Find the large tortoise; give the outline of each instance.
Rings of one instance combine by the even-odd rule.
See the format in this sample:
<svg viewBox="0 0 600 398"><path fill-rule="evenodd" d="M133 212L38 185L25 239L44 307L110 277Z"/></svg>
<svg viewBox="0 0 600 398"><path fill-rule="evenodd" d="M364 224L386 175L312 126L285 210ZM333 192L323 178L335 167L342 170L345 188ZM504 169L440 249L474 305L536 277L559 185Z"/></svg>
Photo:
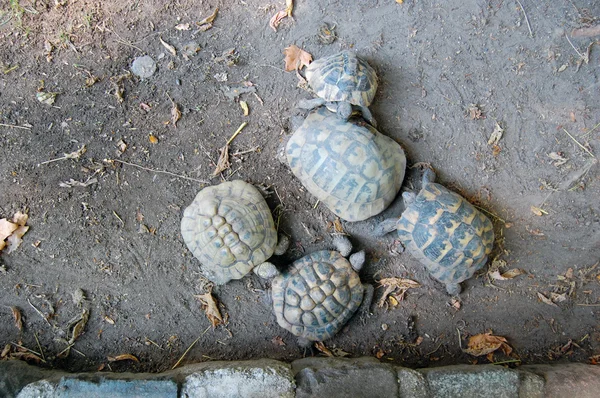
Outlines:
<svg viewBox="0 0 600 398"><path fill-rule="evenodd" d="M312 253L297 260L287 269L272 280L271 290L273 309L279 325L298 337L300 345L307 346L314 341L322 341L333 337L359 309L368 310L373 294L373 286L361 284L358 273L364 264L365 258L364 251L354 253L347 259L352 249L350 241L345 236L336 236L334 243L337 251L323 250ZM271 263L258 266L256 273L260 276L271 277L278 272Z"/></svg>
<svg viewBox="0 0 600 398"><path fill-rule="evenodd" d="M355 119L344 121L323 106L309 115L291 137L286 146L286 157L291 169L310 193L323 203L334 213L341 218L348 221L359 221L364 220L381 212L393 201L401 186L405 174L406 158L402 147L392 139L381 134L372 127Z"/></svg>
<svg viewBox="0 0 600 398"><path fill-rule="evenodd" d="M433 277L445 285L448 294L455 295L461 292L460 283L474 275L474 273L485 265L492 250L494 239L493 225L489 219L461 196L434 182L436 174L430 169L426 169L422 178L422 190L417 194L406 192L402 195L407 206L399 219L389 219L382 222L376 229L375 233L379 236L397 229L400 241L413 256L423 263Z"/></svg>
<svg viewBox="0 0 600 398"><path fill-rule="evenodd" d="M194 256L202 263L204 272L208 278L217 284L224 284L233 279L240 279L257 266L263 263L274 254L283 254L287 246L287 240L282 238L279 244L271 212L266 202L258 190L250 184L240 180L236 180L204 188L197 195L193 202L184 211L181 226L182 237Z"/></svg>
<svg viewBox="0 0 600 398"><path fill-rule="evenodd" d="M352 106L359 108L364 118L375 127L376 123L368 107L372 102L376 93L378 81L375 70L365 61L352 52L347 50L314 61L307 67L306 74L307 81L309 86L319 98L311 100L301 100L298 106L302 108L309 109L326 104L331 108L336 110L339 117L344 120L348 120L352 113Z"/></svg>

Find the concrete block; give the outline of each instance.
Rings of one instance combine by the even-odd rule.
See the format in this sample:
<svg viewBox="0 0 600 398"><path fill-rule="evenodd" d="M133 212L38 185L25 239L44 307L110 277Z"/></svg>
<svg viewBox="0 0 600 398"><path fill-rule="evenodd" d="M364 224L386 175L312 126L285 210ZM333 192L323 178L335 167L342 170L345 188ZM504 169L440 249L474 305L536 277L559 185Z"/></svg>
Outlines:
<svg viewBox="0 0 600 398"><path fill-rule="evenodd" d="M295 385L290 365L274 360L261 359L254 361L214 362L186 366L179 371L187 375L180 396L184 398L202 398L206 397L215 398L245 397L250 398L273 398L278 397L293 398Z"/></svg>
<svg viewBox="0 0 600 398"><path fill-rule="evenodd" d="M391 365L381 363L374 358L365 357L356 359L332 358L306 358L292 362L292 369L296 378L296 398L312 397L343 398L351 397L356 398L379 398L398 397L398 390L397 373Z"/></svg>
<svg viewBox="0 0 600 398"><path fill-rule="evenodd" d="M543 378L545 383L543 396L549 398L595 398L600 397L600 366L575 363L552 365L529 365L521 367L520 369L533 373Z"/></svg>

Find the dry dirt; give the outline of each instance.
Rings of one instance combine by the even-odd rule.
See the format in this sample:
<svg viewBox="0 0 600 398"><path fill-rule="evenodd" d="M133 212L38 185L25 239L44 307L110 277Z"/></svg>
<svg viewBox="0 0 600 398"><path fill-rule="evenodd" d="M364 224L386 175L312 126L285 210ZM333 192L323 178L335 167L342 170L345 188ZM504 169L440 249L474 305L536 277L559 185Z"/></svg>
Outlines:
<svg viewBox="0 0 600 398"><path fill-rule="evenodd" d="M108 364L112 370L157 371L171 368L197 338L182 362L269 357L286 360L322 353L300 348L293 336L278 326L264 299L268 285L254 276L213 289L228 323L213 330L194 296L205 291L198 261L188 252L178 231L182 212L205 183L215 184L224 179L240 179L272 187L268 202L280 221L280 231L292 237L292 251L277 261L279 266L331 243L331 224L336 218L313 198L275 155L288 134L297 101L312 95L298 87L296 74L283 71L283 49L294 43L317 58L348 48L366 58L377 70L381 84L372 109L381 131L405 147L409 163L430 162L441 180L489 213L498 235L494 255L503 272L517 267L526 273L506 281L490 278L487 268L465 284L457 305L409 254L399 253L391 235L381 240L371 236L372 227L384 218L399 215L404 207L400 200L371 221L342 224L358 248L366 250L368 263L361 276L367 283L394 276L418 280L423 286L409 291L396 308L372 306L370 317L355 317L326 347L415 367L478 362L538 363L562 360L586 362L600 351L600 265L600 184L600 47L598 31L600 3L594 0L520 1L505 0L448 2L422 1L296 1L292 19L284 19L276 33L269 26L270 17L285 6L284 1L167 1L11 0L2 2L0 66L0 219L27 210L30 228L16 252L0 254L0 348L12 342L44 355L46 366L89 371ZM506 338L514 353L477 358L463 352L468 336L489 331ZM212 177L219 150L243 121L249 124L231 144L232 166L220 176ZM157 63L157 73L144 80L128 74L134 58L149 54ZM70 321L84 308L90 308L89 320L70 352L66 352ZM251 111L244 117L239 103L225 96L225 87L240 87L251 80L257 92L241 94ZM322 25L333 26L337 39L328 45L318 38ZM419 169L410 169L403 190L419 188ZM218 8L213 28L201 32L196 24ZM58 93L53 106L39 102L35 96L43 85L43 92ZM79 158L43 163L83 147L88 150ZM140 361L108 362L107 357L133 353ZM497 124L505 131L496 146L487 143ZM11 306L19 309L24 320L22 333L15 326ZM170 122L173 99L182 113L176 128ZM85 187L60 187L67 180L88 182L98 180ZM186 58L183 53L192 41L202 49ZM175 57L160 43L161 38L178 49ZM87 299L77 304L72 295L80 288ZM538 294L555 299L556 304L544 303ZM178 24L190 24L190 30L176 30ZM122 88L122 103L114 94ZM545 210L540 217L532 206Z"/></svg>

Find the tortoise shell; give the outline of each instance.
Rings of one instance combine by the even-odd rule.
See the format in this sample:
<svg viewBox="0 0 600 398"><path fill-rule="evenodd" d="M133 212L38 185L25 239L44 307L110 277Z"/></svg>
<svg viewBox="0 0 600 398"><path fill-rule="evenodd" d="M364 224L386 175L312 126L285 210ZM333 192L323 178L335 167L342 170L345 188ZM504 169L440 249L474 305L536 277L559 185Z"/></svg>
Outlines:
<svg viewBox="0 0 600 398"><path fill-rule="evenodd" d="M277 235L270 209L259 191L252 185L240 180L236 180L204 188L197 195L192 203L184 211L181 226L182 236L187 246L193 254L203 265L203 269L209 279L218 284L223 284L232 279L240 279L256 266L271 257L277 244Z"/></svg>
<svg viewBox="0 0 600 398"><path fill-rule="evenodd" d="M406 158L402 147L390 138L383 135L369 125L362 125L352 121L343 121L324 107L320 107L306 118L302 125L292 136L286 145L286 156L291 169L310 193L322 202L334 213L341 218L348 221L357 221L364 220L381 212L390 204L397 194L404 178L406 163Z"/></svg>
<svg viewBox="0 0 600 398"><path fill-rule="evenodd" d="M319 97L327 101L340 101L349 102L354 105L363 106L368 107L373 100L377 89L377 76L375 71L368 63L349 51L342 51L342 52L326 57L315 60L307 67L306 76L308 84Z"/></svg>
<svg viewBox="0 0 600 398"><path fill-rule="evenodd" d="M358 274L352 267L349 261L338 252L334 251L323 250L312 253L294 262L287 271L276 277L272 283L272 294L274 311L279 325L297 336L312 341L322 341L335 335L353 315L360 306L363 299L364 289Z"/></svg>
<svg viewBox="0 0 600 398"><path fill-rule="evenodd" d="M447 285L457 284L471 277L474 273L485 265L493 247L494 238L493 225L487 217L462 197L439 184L432 182L424 182L422 189L411 204L406 208L397 224L399 239L411 254L423 263L434 278Z"/></svg>

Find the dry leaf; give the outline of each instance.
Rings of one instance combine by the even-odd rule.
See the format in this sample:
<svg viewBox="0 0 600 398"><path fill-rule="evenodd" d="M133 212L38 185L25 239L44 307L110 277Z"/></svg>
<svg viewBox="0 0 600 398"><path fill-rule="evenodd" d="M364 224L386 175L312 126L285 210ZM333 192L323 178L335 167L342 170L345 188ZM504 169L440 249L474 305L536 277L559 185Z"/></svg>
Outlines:
<svg viewBox="0 0 600 398"><path fill-rule="evenodd" d="M115 325L115 321L111 318L105 315L104 318L104 320L108 323L112 325Z"/></svg>
<svg viewBox="0 0 600 398"><path fill-rule="evenodd" d="M461 302L460 300L456 298L452 298L450 301L450 307L451 305L454 309L459 310L461 307Z"/></svg>
<svg viewBox="0 0 600 398"><path fill-rule="evenodd" d="M280 346L284 346L286 345L281 336L276 336L271 340L273 344Z"/></svg>
<svg viewBox="0 0 600 398"><path fill-rule="evenodd" d="M403 0L397 0L395 1L399 4L403 4Z"/></svg>
<svg viewBox="0 0 600 398"><path fill-rule="evenodd" d="M548 215L548 212L538 207L532 205L531 208L532 213L533 213L538 216Z"/></svg>
<svg viewBox="0 0 600 398"><path fill-rule="evenodd" d="M0 220L0 241L3 241L13 233L18 227L18 225L9 221L5 218L1 219Z"/></svg>
<svg viewBox="0 0 600 398"><path fill-rule="evenodd" d="M277 32L277 28L283 19L287 17L288 15L286 11L284 10L280 10L270 19L269 26L276 32Z"/></svg>
<svg viewBox="0 0 600 398"><path fill-rule="evenodd" d="M419 346L424 340L425 339L421 336L418 336L414 344L417 346Z"/></svg>
<svg viewBox="0 0 600 398"><path fill-rule="evenodd" d="M555 307L559 307L558 306L545 296L542 294L538 292L537 295L540 300L544 303Z"/></svg>
<svg viewBox="0 0 600 398"><path fill-rule="evenodd" d="M475 104L471 104L468 109L470 118L473 120L476 120L485 119L485 116L479 106Z"/></svg>
<svg viewBox="0 0 600 398"><path fill-rule="evenodd" d="M552 152L547 155L553 161L551 162L554 166L558 167L562 165L568 161L568 159L564 157L564 153L560 152Z"/></svg>
<svg viewBox="0 0 600 398"><path fill-rule="evenodd" d="M69 343L70 345L74 343L77 338L83 333L86 325L89 318L89 310L85 309L83 309L80 319L77 321L73 327L71 338L69 339Z"/></svg>
<svg viewBox="0 0 600 398"><path fill-rule="evenodd" d="M508 344L506 338L499 336L494 336L489 332L482 334L474 335L469 338L468 348L463 351L474 356L480 356L489 354L499 349L500 349L507 355L512 352L512 348Z"/></svg>
<svg viewBox="0 0 600 398"><path fill-rule="evenodd" d="M14 214L12 222L17 224L18 225L23 226L27 223L28 219L28 215L19 211L18 212Z"/></svg>
<svg viewBox="0 0 600 398"><path fill-rule="evenodd" d="M199 26L206 25L211 25L214 20L216 17L219 10L218 6L213 13L196 24Z"/></svg>
<svg viewBox="0 0 600 398"><path fill-rule="evenodd" d="M28 231L29 227L30 226L19 226L7 240L7 253L9 254L16 250L20 245L22 242L22 236Z"/></svg>
<svg viewBox="0 0 600 398"><path fill-rule="evenodd" d="M285 59L284 57L285 66L285 70L288 71L298 70L305 66L308 66L313 59L311 54L301 49L295 45L292 45L284 49Z"/></svg>
<svg viewBox="0 0 600 398"><path fill-rule="evenodd" d="M558 303L566 301L567 299L566 293L559 294L555 293L550 293L550 298L553 303Z"/></svg>
<svg viewBox="0 0 600 398"><path fill-rule="evenodd" d="M336 233L342 234L346 234L342 225L341 221L339 217L336 217L336 218L333 223L334 229Z"/></svg>
<svg viewBox="0 0 600 398"><path fill-rule="evenodd" d="M59 186L65 188L82 187L86 187L93 184L98 182L97 178L90 178L84 182L77 181L71 178L69 181L59 183Z"/></svg>
<svg viewBox="0 0 600 398"><path fill-rule="evenodd" d="M217 304L214 298L210 292L200 295L194 295L201 303L206 315L209 320L214 328L224 322L218 308Z"/></svg>
<svg viewBox="0 0 600 398"><path fill-rule="evenodd" d="M157 137L152 134L150 134L148 138L149 138L149 142L153 144L157 144L159 141Z"/></svg>
<svg viewBox="0 0 600 398"><path fill-rule="evenodd" d="M181 112L178 107L178 105L174 102L172 100L171 117L171 121L175 128L177 127L177 122L181 117Z"/></svg>
<svg viewBox="0 0 600 398"><path fill-rule="evenodd" d="M12 346L9 342L8 344L6 344L4 348L0 354L0 358L4 358L8 356L10 353L12 349Z"/></svg>
<svg viewBox="0 0 600 398"><path fill-rule="evenodd" d="M244 116L248 116L249 114L249 109L248 105L246 101L239 101L240 105L243 111Z"/></svg>
<svg viewBox="0 0 600 398"><path fill-rule="evenodd" d="M42 92L37 92L36 95L36 99L40 102L48 105L52 105L55 101L57 94L58 93Z"/></svg>
<svg viewBox="0 0 600 398"><path fill-rule="evenodd" d="M378 307L383 307L386 300L390 294L394 293L394 297L397 301L401 301L404 297L406 291L411 288L417 288L421 286L418 282L409 279L392 277L390 278L384 278L379 281L379 285L386 288L381 298L378 303Z"/></svg>
<svg viewBox="0 0 600 398"><path fill-rule="evenodd" d="M497 145L499 141L502 137L503 136L504 128L503 130L497 122L496 122L494 130L490 137L488 141L488 145L492 146Z"/></svg>
<svg viewBox="0 0 600 398"><path fill-rule="evenodd" d="M334 357L334 354L323 344L325 343L319 342L318 341L314 343L315 348L322 353L329 357Z"/></svg>
<svg viewBox="0 0 600 398"><path fill-rule="evenodd" d="M508 271L507 271L501 275L504 279L512 279L520 275L525 274L525 271L520 269L515 268Z"/></svg>
<svg viewBox="0 0 600 398"><path fill-rule="evenodd" d="M23 327L22 318L20 310L16 307L11 307L12 314L15 321L15 326L20 330L18 331L22 331Z"/></svg>
<svg viewBox="0 0 600 398"><path fill-rule="evenodd" d="M213 176L216 176L230 167L229 156L229 145L227 144L222 148L220 150L220 154L214 173L213 171Z"/></svg>
<svg viewBox="0 0 600 398"><path fill-rule="evenodd" d="M385 352L380 348L375 354L375 356L377 359L381 359L385 354Z"/></svg>
<svg viewBox="0 0 600 398"><path fill-rule="evenodd" d="M160 37L159 38L159 39L162 45L174 56L178 55L177 54L175 47L166 42Z"/></svg>
<svg viewBox="0 0 600 398"><path fill-rule="evenodd" d="M43 362L42 361L42 359L38 356L30 352L15 352L10 354L10 358L13 359L33 360L37 363Z"/></svg>
<svg viewBox="0 0 600 398"><path fill-rule="evenodd" d="M190 30L190 24L188 23L184 23L186 24L179 24L175 26L175 29L180 31L187 30L185 31Z"/></svg>
<svg viewBox="0 0 600 398"><path fill-rule="evenodd" d="M114 357L109 356L107 357L108 361L112 362L126 360L131 360L137 362L139 362L138 358L131 354L122 354Z"/></svg>

